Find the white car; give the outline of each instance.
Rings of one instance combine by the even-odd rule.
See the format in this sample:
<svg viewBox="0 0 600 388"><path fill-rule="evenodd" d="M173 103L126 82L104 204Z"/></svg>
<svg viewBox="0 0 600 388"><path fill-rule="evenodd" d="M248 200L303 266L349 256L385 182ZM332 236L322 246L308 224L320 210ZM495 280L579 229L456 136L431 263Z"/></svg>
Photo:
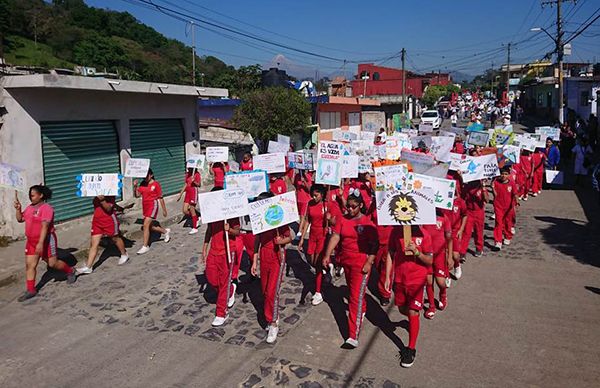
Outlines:
<svg viewBox="0 0 600 388"><path fill-rule="evenodd" d="M442 123L442 119L437 110L427 110L422 113L421 118L421 124L432 125L433 129L439 129Z"/></svg>

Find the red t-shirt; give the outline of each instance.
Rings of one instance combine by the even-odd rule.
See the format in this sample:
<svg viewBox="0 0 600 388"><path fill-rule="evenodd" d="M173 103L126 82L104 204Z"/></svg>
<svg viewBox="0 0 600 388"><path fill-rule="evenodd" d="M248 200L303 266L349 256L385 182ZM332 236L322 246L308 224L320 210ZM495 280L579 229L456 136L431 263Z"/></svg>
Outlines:
<svg viewBox="0 0 600 388"><path fill-rule="evenodd" d="M55 232L53 221L54 221L54 211L51 205L44 202L36 205L28 205L22 213L25 223L25 234L28 240L37 240L40 236L42 228L42 223L45 222L49 223L48 234Z"/></svg>
<svg viewBox="0 0 600 388"><path fill-rule="evenodd" d="M534 171L539 171L544 165L544 161L546 158L544 151L537 151L539 152L535 152L532 156L533 167Z"/></svg>
<svg viewBox="0 0 600 388"><path fill-rule="evenodd" d="M525 175L526 176L530 176L532 172L533 167L532 162L532 158L529 154L529 156L521 155L519 160L519 164L521 171L521 173Z"/></svg>
<svg viewBox="0 0 600 388"><path fill-rule="evenodd" d="M299 203L308 203L311 199L310 192L310 188L313 182L312 179L312 173L308 171L304 171L306 172L296 174L294 180L294 186L296 190L297 199Z"/></svg>
<svg viewBox="0 0 600 388"><path fill-rule="evenodd" d="M224 187L225 174L226 170L225 167L218 165L213 165L212 168L213 173L214 177L214 186L217 187Z"/></svg>
<svg viewBox="0 0 600 388"><path fill-rule="evenodd" d="M367 254L376 254L376 247L378 239L377 231L375 226L368 217L363 215L357 219L352 219L345 217L339 218L333 228L333 232L340 235L340 241L338 245L339 249L339 258L341 262L353 262L358 261L361 265L364 261Z"/></svg>
<svg viewBox="0 0 600 388"><path fill-rule="evenodd" d="M342 204L342 200L339 196L337 188L328 190L327 207L328 212L334 217L340 218L343 214Z"/></svg>
<svg viewBox="0 0 600 388"><path fill-rule="evenodd" d="M210 245L210 252L216 255L226 255L226 251L227 252L225 243L224 222L222 221L217 221L209 224L208 226L211 232ZM232 230L235 227L240 225L239 218L226 220ZM230 252L235 251L236 241L236 236L232 236L230 233L229 237L230 245Z"/></svg>
<svg viewBox="0 0 600 388"><path fill-rule="evenodd" d="M463 188L463 194L466 205L468 211L483 211L485 204L484 196L483 191L484 190L481 181L474 181L466 184Z"/></svg>
<svg viewBox="0 0 600 388"><path fill-rule="evenodd" d="M451 224L449 220L445 215L441 216L436 214L436 224L430 225L424 225L423 229L428 232L431 238L433 252L437 254L441 251L446 247L446 235L451 235L452 231Z"/></svg>
<svg viewBox="0 0 600 388"><path fill-rule="evenodd" d="M193 176L187 173L186 174L186 180L185 180L187 188L195 188L200 186L201 182L201 176L200 174L197 170Z"/></svg>
<svg viewBox="0 0 600 388"><path fill-rule="evenodd" d="M454 153L464 154L465 150L464 148L464 144L461 142L455 142L452 151Z"/></svg>
<svg viewBox="0 0 600 388"><path fill-rule="evenodd" d="M495 209L509 209L512 205L517 193L516 185L509 179L506 183L499 182L501 180L495 179L493 185L495 191L494 206Z"/></svg>
<svg viewBox="0 0 600 388"><path fill-rule="evenodd" d="M115 197L109 196L104 198L104 202L105 202L111 205L111 211L106 211L102 205L102 201L100 201L97 196L93 200L94 212L92 220L92 224L104 229L114 228L116 220L114 205L115 205Z"/></svg>
<svg viewBox="0 0 600 388"><path fill-rule="evenodd" d="M275 239L278 235L284 238L290 236L290 230L288 226L283 226L275 229L273 229L259 234L255 237L259 238L261 249L261 251L265 250L269 250L273 252L278 253L279 245L275 244Z"/></svg>
<svg viewBox="0 0 600 388"><path fill-rule="evenodd" d="M427 275L428 271L427 265L414 255L405 255L405 251L403 227L394 227L390 236L389 250L395 254L392 257L394 264L395 283L408 284L420 284ZM429 233L421 228L416 231L414 229L411 234L413 242L421 253L429 254L433 253L432 241Z"/></svg>
<svg viewBox="0 0 600 388"><path fill-rule="evenodd" d="M249 171L253 170L253 163L252 159L251 159L246 162L242 160L240 164L240 167L241 171Z"/></svg>
<svg viewBox="0 0 600 388"><path fill-rule="evenodd" d="M461 226L463 217L467 215L467 210L465 201L459 197L455 197L453 205L452 215L451 219L453 236L456 236Z"/></svg>
<svg viewBox="0 0 600 388"><path fill-rule="evenodd" d="M277 178L277 179L270 181L269 188L271 192L275 195L279 195L287 192L287 187L285 181L281 178Z"/></svg>
<svg viewBox="0 0 600 388"><path fill-rule="evenodd" d="M326 220L325 216L326 212L326 206L324 202L316 203L312 200L308 203L307 210L307 219L311 226L311 230L317 230L321 233L326 226Z"/></svg>
<svg viewBox="0 0 600 388"><path fill-rule="evenodd" d="M372 222L376 225L378 236L379 246L388 246L391 233L393 229L393 226L385 225L378 225L377 216L377 211L372 211L371 216Z"/></svg>
<svg viewBox="0 0 600 388"><path fill-rule="evenodd" d="M142 202L152 202L163 197L162 190L161 186L158 181L154 180L146 186L139 186L138 191L142 197Z"/></svg>

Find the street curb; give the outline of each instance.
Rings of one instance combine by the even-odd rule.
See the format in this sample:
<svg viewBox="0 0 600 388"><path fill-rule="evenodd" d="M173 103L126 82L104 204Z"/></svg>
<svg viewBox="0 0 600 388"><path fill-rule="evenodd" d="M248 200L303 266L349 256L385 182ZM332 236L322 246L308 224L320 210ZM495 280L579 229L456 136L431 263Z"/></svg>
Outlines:
<svg viewBox="0 0 600 388"><path fill-rule="evenodd" d="M24 272L22 268L5 274L0 277L0 288L7 287L24 279ZM132 240L138 239L142 236L141 225L134 222L127 225L127 229L122 233L125 238ZM85 260L89 251L88 242L85 246L76 247L78 250L72 254L78 261ZM179 223L183 216L179 214L160 221L162 226L170 226ZM101 245L98 254L101 255L104 249ZM133 227L140 225L139 229Z"/></svg>

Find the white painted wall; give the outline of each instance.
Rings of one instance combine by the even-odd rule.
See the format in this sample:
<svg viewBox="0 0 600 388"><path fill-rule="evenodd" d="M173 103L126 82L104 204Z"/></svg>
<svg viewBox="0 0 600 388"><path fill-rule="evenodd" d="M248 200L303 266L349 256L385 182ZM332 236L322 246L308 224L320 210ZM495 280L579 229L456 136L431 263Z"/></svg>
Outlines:
<svg viewBox="0 0 600 388"><path fill-rule="evenodd" d="M118 132L121 151L121 165L124 166L129 156L129 119L147 119L174 118L181 119L185 135L186 153L200 153L199 144L198 123L196 115L196 106L197 96L139 93L56 88L11 88L0 90L0 105L4 105L8 113L3 117L4 123L0 130L0 161L18 166L26 171L27 184L31 185L43 182L43 165L40 126L40 122L50 121L99 120L114 120ZM0 187L0 235L17 237L23 234L23 225L15 222L13 205L14 192ZM129 199L133 196L130 179L125 181L123 195L124 199ZM23 203L29 202L25 193L19 196Z"/></svg>

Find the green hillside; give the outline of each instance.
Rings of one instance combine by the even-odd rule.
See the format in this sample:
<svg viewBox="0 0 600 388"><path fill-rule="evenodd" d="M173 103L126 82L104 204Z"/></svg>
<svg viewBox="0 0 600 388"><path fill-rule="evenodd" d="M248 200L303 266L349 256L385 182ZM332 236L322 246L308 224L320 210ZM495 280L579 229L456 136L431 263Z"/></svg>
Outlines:
<svg viewBox="0 0 600 388"><path fill-rule="evenodd" d="M74 64L56 57L53 53L51 47L42 43L38 43L23 37L11 35L6 37L5 58L6 62L14 65L29 66L48 68L73 68Z"/></svg>

